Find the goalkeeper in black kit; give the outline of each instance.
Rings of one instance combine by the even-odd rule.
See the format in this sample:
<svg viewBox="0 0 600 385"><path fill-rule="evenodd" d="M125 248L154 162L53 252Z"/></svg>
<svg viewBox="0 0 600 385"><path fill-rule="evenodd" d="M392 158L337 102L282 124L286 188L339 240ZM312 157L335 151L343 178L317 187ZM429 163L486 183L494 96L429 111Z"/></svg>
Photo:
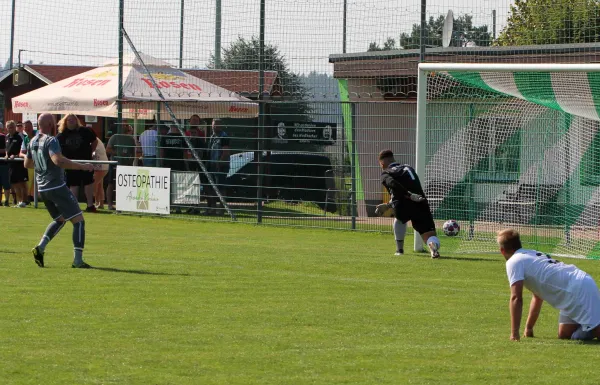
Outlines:
<svg viewBox="0 0 600 385"><path fill-rule="evenodd" d="M414 229L420 234L425 244L430 248L431 258L439 258L440 242L436 235L435 225L430 208L415 170L409 165L397 163L391 150L382 150L379 155L379 163L382 169L381 182L391 195L390 203L383 203L377 206L375 211L377 215L383 215L388 209L392 208L395 216L393 227L397 247L395 255L402 255L404 251L404 240L406 232L406 223L410 220Z"/></svg>

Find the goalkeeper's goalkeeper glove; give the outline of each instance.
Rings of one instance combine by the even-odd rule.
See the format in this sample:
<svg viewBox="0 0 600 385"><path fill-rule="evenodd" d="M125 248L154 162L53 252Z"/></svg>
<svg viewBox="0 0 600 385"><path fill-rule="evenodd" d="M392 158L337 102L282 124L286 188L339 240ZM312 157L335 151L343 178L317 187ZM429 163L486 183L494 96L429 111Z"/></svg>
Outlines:
<svg viewBox="0 0 600 385"><path fill-rule="evenodd" d="M426 199L422 196L418 194L412 193L410 193L409 198L411 201L419 203L425 201Z"/></svg>
<svg viewBox="0 0 600 385"><path fill-rule="evenodd" d="M380 216L384 214L391 206L391 204L389 203L383 203L378 205L377 204L375 211L376 215Z"/></svg>

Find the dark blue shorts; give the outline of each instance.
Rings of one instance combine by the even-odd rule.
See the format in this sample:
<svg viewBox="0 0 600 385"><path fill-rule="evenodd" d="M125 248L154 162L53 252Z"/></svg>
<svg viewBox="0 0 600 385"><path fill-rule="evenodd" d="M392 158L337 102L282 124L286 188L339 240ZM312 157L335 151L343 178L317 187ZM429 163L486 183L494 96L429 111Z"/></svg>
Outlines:
<svg viewBox="0 0 600 385"><path fill-rule="evenodd" d="M5 189L10 189L11 186L10 181L9 169L8 165L0 165L0 186L1 186Z"/></svg>
<svg viewBox="0 0 600 385"><path fill-rule="evenodd" d="M40 195L51 217L55 220L61 217L65 220L69 220L82 213L82 211L75 197L68 187L65 185L55 189L40 192Z"/></svg>

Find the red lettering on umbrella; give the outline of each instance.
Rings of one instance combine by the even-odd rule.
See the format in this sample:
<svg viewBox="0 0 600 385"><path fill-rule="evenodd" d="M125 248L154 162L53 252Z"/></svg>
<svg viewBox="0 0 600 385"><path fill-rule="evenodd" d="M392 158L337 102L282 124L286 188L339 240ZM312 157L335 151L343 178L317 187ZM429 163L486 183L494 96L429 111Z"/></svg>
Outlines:
<svg viewBox="0 0 600 385"><path fill-rule="evenodd" d="M109 83L112 80L89 80L78 78L76 79L75 79L70 83L64 86L64 88L69 88L77 86L103 86Z"/></svg>
<svg viewBox="0 0 600 385"><path fill-rule="evenodd" d="M102 100L94 99L93 101L94 107L108 106L109 104L110 103L106 100Z"/></svg>
<svg viewBox="0 0 600 385"><path fill-rule="evenodd" d="M245 113L249 112L249 108L247 107L243 107L233 106L233 105L229 108L229 112Z"/></svg>
<svg viewBox="0 0 600 385"><path fill-rule="evenodd" d="M176 88L177 89L181 88L186 89L190 89L198 91L203 90L197 85L189 83L175 82L159 81L161 82L156 82L157 87L160 89ZM150 88L154 89L154 85L150 79L142 78L141 80Z"/></svg>
<svg viewBox="0 0 600 385"><path fill-rule="evenodd" d="M16 100L14 102L14 108L30 108L30 106L28 102L20 102Z"/></svg>

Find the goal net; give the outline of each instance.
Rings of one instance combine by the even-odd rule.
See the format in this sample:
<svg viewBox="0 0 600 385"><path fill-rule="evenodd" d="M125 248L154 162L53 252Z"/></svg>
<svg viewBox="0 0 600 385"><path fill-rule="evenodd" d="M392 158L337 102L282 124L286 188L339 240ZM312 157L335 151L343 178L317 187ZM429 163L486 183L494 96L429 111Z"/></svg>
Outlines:
<svg viewBox="0 0 600 385"><path fill-rule="evenodd" d="M525 247L538 249L557 255L585 258L600 258L600 84L600 65L583 65L443 64L420 64L419 77L416 166L439 229L445 220L456 219L462 227L457 239L443 238L458 252L498 252L494 236L498 230L509 227L520 231ZM420 242L416 241L416 249L422 248Z"/></svg>

